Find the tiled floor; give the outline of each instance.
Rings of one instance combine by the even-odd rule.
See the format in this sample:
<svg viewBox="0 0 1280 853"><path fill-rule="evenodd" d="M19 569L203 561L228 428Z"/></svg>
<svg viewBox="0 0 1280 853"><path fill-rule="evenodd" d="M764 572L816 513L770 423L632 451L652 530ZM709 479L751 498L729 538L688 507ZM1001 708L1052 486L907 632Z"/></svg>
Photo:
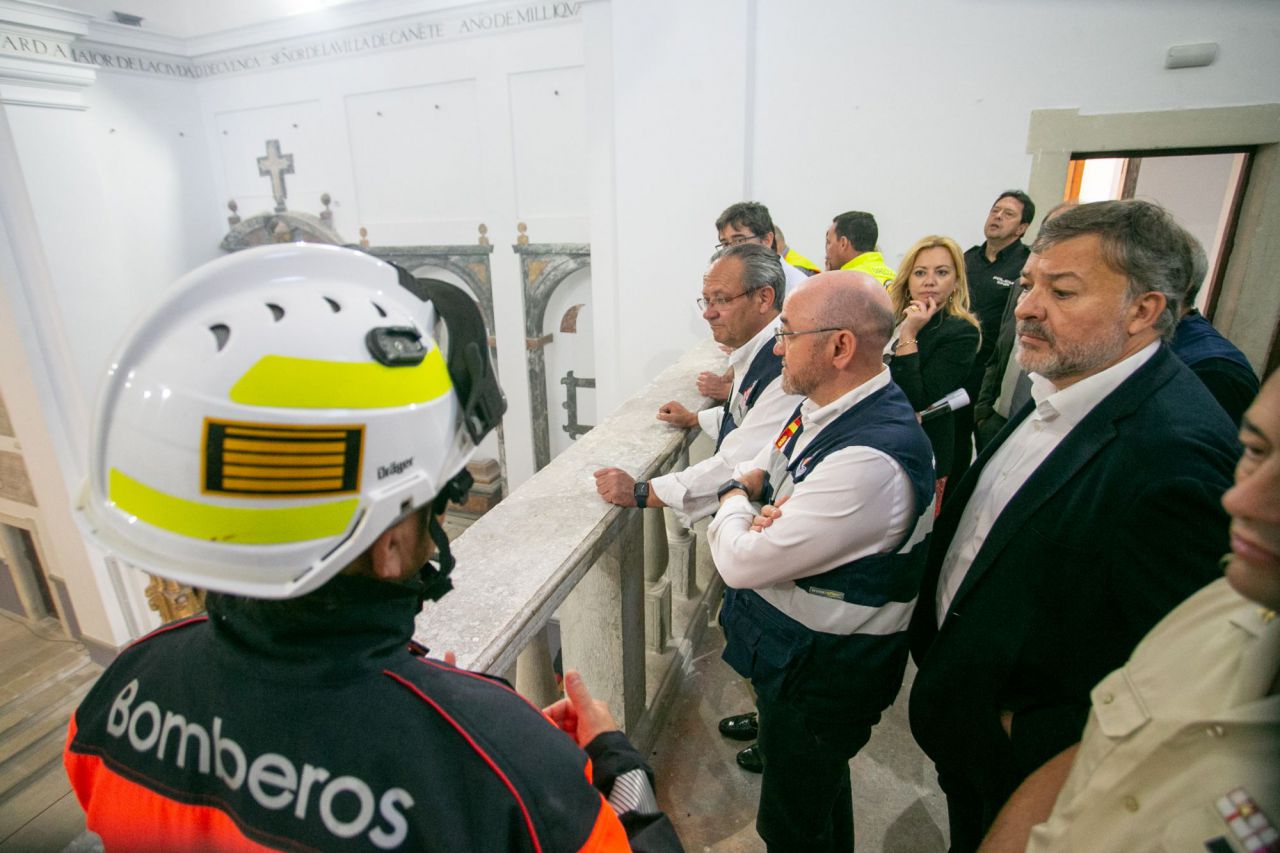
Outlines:
<svg viewBox="0 0 1280 853"><path fill-rule="evenodd" d="M660 805L673 819L687 850L720 853L755 853L765 846L753 830L760 777L740 770L734 756L742 744L721 738L716 727L721 717L750 709L752 703L747 685L720 660L723 637L717 628L708 629L650 758L656 772ZM897 703L883 716L868 744L852 762L857 844L859 851L884 851L888 853L933 853L947 848L945 802L938 788L932 765L913 742L907 726L906 699L914 669L910 669Z"/></svg>

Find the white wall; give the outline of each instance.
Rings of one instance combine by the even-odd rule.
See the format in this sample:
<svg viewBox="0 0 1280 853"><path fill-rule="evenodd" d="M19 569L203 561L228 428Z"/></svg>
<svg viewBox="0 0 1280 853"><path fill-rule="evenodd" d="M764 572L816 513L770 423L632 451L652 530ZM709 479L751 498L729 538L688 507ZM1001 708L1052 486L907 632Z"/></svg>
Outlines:
<svg viewBox="0 0 1280 853"><path fill-rule="evenodd" d="M617 389L600 391L602 403L623 399L704 332L695 316L679 314L695 293L717 212L746 193L768 205L793 247L817 261L823 256L822 237L833 214L852 208L875 212L881 228L881 246L892 265L916 238L930 232L950 234L967 246L979 241L985 213L1000 190L1027 185L1030 166L1026 137L1032 110L1079 107L1084 113L1156 110L1280 101L1280 5L1266 0L1208 4L1195 0L1164 0L1158 4L991 0L898 0L892 4L822 0L687 3L660 0L644 4L612 3L617 193L617 313L597 317L599 342L615 341ZM1220 58L1209 68L1166 71L1162 62L1168 45L1202 41L1218 41ZM754 54L753 89L743 97L749 57ZM749 178L742 178L743 150L751 151ZM757 9L752 42L745 18ZM743 124L750 115L752 139L744 143ZM1045 210L1058 199L1035 199Z"/></svg>
<svg viewBox="0 0 1280 853"><path fill-rule="evenodd" d="M519 260L511 250L523 220L533 242L589 242L581 24L569 22L262 72L202 80L198 85L200 102L212 125L210 145L217 155L213 180L220 197L236 197L243 217L271 206L268 180L257 176L255 159L265 153L264 140L278 137L284 152L294 155L295 174L286 176L289 209L317 213L324 190L332 195L335 229L353 243L365 226L371 245L475 244L480 222L489 227L499 368L510 405L505 429L508 470L513 486L533 473Z"/></svg>
<svg viewBox="0 0 1280 853"><path fill-rule="evenodd" d="M616 271L592 271L597 288L611 288L614 304L597 299L596 327L599 411L607 413L707 333L693 302L701 290L701 276L717 239L713 222L726 205L741 199L746 171L746 81L748 23L741 0L709 0L692 4L678 0L654 0L644 3L612 2L610 6L613 45L612 112L616 185ZM588 113L592 124L606 118ZM600 239L593 233L593 252Z"/></svg>

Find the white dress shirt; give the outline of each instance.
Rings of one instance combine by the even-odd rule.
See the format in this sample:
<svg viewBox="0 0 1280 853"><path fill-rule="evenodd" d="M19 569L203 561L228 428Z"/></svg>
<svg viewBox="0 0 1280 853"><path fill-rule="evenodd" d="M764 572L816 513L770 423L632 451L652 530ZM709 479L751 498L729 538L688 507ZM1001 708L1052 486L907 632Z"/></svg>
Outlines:
<svg viewBox="0 0 1280 853"><path fill-rule="evenodd" d="M739 493L723 502L707 533L712 555L719 572L729 587L756 589L763 598L811 628L836 633L890 633L903 628L902 608L909 617L910 603L897 608L865 608L807 593L792 582L866 556L887 552L897 547L916 519L911 483L904 469L886 453L857 445L832 452L798 485L773 525L758 533L749 529L757 508ZM805 399L801 409L803 429L791 456L795 458L835 418L892 381L886 367L875 376L824 407ZM773 447L771 440L755 458L738 466L736 475L767 468ZM881 629L864 623L878 613L885 624ZM771 439L776 439L785 424L780 424Z"/></svg>
<svg viewBox="0 0 1280 853"><path fill-rule="evenodd" d="M955 534L942 564L935 599L937 619L940 625L985 539L1005 507L1023 485L1078 423L1155 354L1160 344L1158 340L1110 367L1060 390L1050 381L1035 373L1031 373L1031 392L1036 408L1010 435L986 464L959 520Z"/></svg>
<svg viewBox="0 0 1280 853"><path fill-rule="evenodd" d="M753 457L761 447L769 445L803 398L798 395L784 394L779 377L771 381L735 429L727 436L717 452L707 459L679 471L650 480L651 491L675 512L681 523L688 527L698 520L715 512L718 506L716 494L720 486L733 477L734 466ZM729 354L729 365L735 370L730 400L742 392L741 384L751 363L763 347L772 347L780 321L776 317L749 341ZM714 440L719 432L723 410L718 406L698 412L699 426Z"/></svg>

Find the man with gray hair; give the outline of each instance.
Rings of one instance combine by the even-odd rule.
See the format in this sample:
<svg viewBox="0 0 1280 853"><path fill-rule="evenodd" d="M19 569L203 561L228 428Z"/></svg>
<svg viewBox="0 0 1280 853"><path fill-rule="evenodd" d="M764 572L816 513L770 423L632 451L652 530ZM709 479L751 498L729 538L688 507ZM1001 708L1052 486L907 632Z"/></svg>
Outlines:
<svg viewBox="0 0 1280 853"><path fill-rule="evenodd" d="M933 516L934 473L931 447L906 396L892 381L881 356L894 328L889 295L875 278L863 272L837 271L818 274L786 299L774 349L783 359L783 389L805 398L754 458L743 463L719 492L719 510L707 533L713 559L728 588L720 619L726 634L725 660L756 689L763 778L756 827L770 850L853 850L853 816L848 762L869 739L871 729L899 691L907 658L907 628L921 578Z"/></svg>
<svg viewBox="0 0 1280 853"><path fill-rule="evenodd" d="M731 392L724 404L694 413L675 400L658 408L657 419L685 429L698 426L715 440L716 452L706 460L677 472L640 482L619 468L605 468L595 472L598 493L607 502L622 506L672 507L686 527L716 511L716 489L731 476L735 465L750 458L776 435L777 429L801 399L781 389L781 358L773 353L773 342L786 287L780 260L771 247L754 243L742 243L718 249L704 278L702 297L696 301L718 344L731 348L729 363L734 375Z"/></svg>
<svg viewBox="0 0 1280 853"><path fill-rule="evenodd" d="M936 764L949 809L952 851L974 850L1004 801L1025 776L1081 738L1093 686L1124 662L1140 638L1178 603L1215 576L1218 557L1227 550L1227 518L1217 500L1229 484L1238 449L1233 423L1164 342L1177 324L1193 265L1180 227L1159 205L1131 200L1080 205L1045 223L1021 276L1022 297L1015 307L1017 360L1030 374L1033 405L1024 406L975 462L940 515L911 632L912 653L919 667L910 700L911 731Z"/></svg>

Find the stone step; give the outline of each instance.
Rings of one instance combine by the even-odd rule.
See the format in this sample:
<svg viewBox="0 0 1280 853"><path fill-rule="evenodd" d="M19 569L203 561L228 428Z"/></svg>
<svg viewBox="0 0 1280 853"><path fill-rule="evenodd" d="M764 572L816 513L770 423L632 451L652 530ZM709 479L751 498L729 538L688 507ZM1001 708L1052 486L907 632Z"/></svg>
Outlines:
<svg viewBox="0 0 1280 853"><path fill-rule="evenodd" d="M25 672L6 682L0 690L0 720L4 719L15 707L23 704L25 699L61 682L74 677L87 667L92 667L95 674L98 670L89 660L83 648L76 646L59 646L49 650L43 658L31 661ZM0 739L7 727L0 721Z"/></svg>
<svg viewBox="0 0 1280 853"><path fill-rule="evenodd" d="M0 737L0 781L9 776L9 763L16 761L26 751L52 731L64 736L69 719L97 676L97 667L83 666L75 674L46 685L40 690L28 694L21 701L10 703L10 716L22 715L22 719L9 726ZM0 783L0 799L4 798L5 786Z"/></svg>

